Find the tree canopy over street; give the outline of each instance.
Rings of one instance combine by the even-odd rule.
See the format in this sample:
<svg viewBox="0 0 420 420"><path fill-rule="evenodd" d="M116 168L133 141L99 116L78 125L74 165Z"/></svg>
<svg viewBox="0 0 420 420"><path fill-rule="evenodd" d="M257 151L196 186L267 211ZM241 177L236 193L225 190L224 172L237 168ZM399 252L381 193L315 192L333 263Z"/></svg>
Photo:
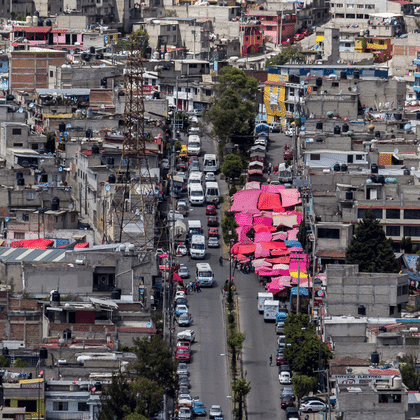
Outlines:
<svg viewBox="0 0 420 420"><path fill-rule="evenodd" d="M300 63L305 62L305 56L301 53L297 47L288 47L278 54L273 57L266 59L266 68L270 65L284 65L290 62L296 62Z"/></svg>
<svg viewBox="0 0 420 420"><path fill-rule="evenodd" d="M256 94L258 89L257 80L254 78L246 76L245 72L236 68L224 67L221 71L222 74L219 79L212 107L208 114L213 125L213 133L223 142L227 142L230 137L234 134L242 135L247 134L252 129L256 113Z"/></svg>
<svg viewBox="0 0 420 420"><path fill-rule="evenodd" d="M225 176L225 177L230 179L232 180L235 178L240 176L243 170L243 162L240 156L235 154L228 154L224 159L224 161L222 167L222 172Z"/></svg>
<svg viewBox="0 0 420 420"><path fill-rule="evenodd" d="M387 239L384 230L381 226L370 209L358 224L355 231L355 235L352 237L351 242L346 251L346 264L358 264L360 272L373 272L394 273L398 272L398 267L391 244Z"/></svg>

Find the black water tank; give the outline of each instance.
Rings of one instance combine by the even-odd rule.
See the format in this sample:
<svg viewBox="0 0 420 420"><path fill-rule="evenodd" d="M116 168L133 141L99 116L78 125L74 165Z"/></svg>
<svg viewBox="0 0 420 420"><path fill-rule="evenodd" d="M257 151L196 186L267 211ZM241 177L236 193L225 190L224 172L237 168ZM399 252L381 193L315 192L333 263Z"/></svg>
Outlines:
<svg viewBox="0 0 420 420"><path fill-rule="evenodd" d="M322 77L317 77L316 80L316 86L321 87L323 83L323 81Z"/></svg>
<svg viewBox="0 0 420 420"><path fill-rule="evenodd" d="M48 358L48 352L46 348L42 347L39 350L39 357L40 359L44 359L44 360Z"/></svg>
<svg viewBox="0 0 420 420"><path fill-rule="evenodd" d="M346 192L345 196L346 200L353 200L353 191L346 191Z"/></svg>
<svg viewBox="0 0 420 420"><path fill-rule="evenodd" d="M373 364L377 364L375 365L379 364L380 358L379 360L379 355L376 351L371 353L371 363Z"/></svg>
<svg viewBox="0 0 420 420"><path fill-rule="evenodd" d="M366 315L366 310L365 306L361 305L359 305L358 308L358 315L362 315L362 316Z"/></svg>
<svg viewBox="0 0 420 420"><path fill-rule="evenodd" d="M16 173L16 178L18 179L23 178L23 172L19 171L17 172Z"/></svg>
<svg viewBox="0 0 420 420"><path fill-rule="evenodd" d="M44 19L38 19L38 27L42 27L44 23Z"/></svg>
<svg viewBox="0 0 420 420"><path fill-rule="evenodd" d="M81 59L84 61L89 61L89 55L85 52L84 51L81 55Z"/></svg>
<svg viewBox="0 0 420 420"><path fill-rule="evenodd" d="M100 150L99 145L95 144L93 145L92 146L92 154L99 154Z"/></svg>
<svg viewBox="0 0 420 420"><path fill-rule="evenodd" d="M60 302L60 293L56 290L54 290L51 294L51 301L56 302Z"/></svg>
<svg viewBox="0 0 420 420"><path fill-rule="evenodd" d="M379 332L387 332L387 328L385 326L381 326L380 328L379 326Z"/></svg>
<svg viewBox="0 0 420 420"><path fill-rule="evenodd" d="M160 99L160 92L158 91L154 91L152 95L152 98L155 99Z"/></svg>
<svg viewBox="0 0 420 420"><path fill-rule="evenodd" d="M72 331L69 329L64 329L63 332L63 338L67 340L70 340L72 336Z"/></svg>
<svg viewBox="0 0 420 420"><path fill-rule="evenodd" d="M346 123L342 125L342 131L343 133L347 133L349 130L349 125Z"/></svg>
<svg viewBox="0 0 420 420"><path fill-rule="evenodd" d="M54 197L52 200L51 209L53 211L58 211L60 206L60 201L58 197Z"/></svg>
<svg viewBox="0 0 420 420"><path fill-rule="evenodd" d="M319 143L324 141L323 138L319 137L315 139L315 142L319 142Z"/></svg>
<svg viewBox="0 0 420 420"><path fill-rule="evenodd" d="M58 128L59 126L59 132L64 132L66 128L66 124L64 122L60 122Z"/></svg>
<svg viewBox="0 0 420 420"><path fill-rule="evenodd" d="M339 172L340 170L340 164L336 163L333 168L333 169L335 172Z"/></svg>
<svg viewBox="0 0 420 420"><path fill-rule="evenodd" d="M380 131L375 131L375 134L374 134L376 138L380 138L381 136L381 135Z"/></svg>
<svg viewBox="0 0 420 420"><path fill-rule="evenodd" d="M420 112L417 112L416 115L416 119L419 120L420 120Z"/></svg>
<svg viewBox="0 0 420 420"><path fill-rule="evenodd" d="M102 391L102 383L100 382L96 382L95 381L94 386L96 389L96 391Z"/></svg>
<svg viewBox="0 0 420 420"><path fill-rule="evenodd" d="M3 347L2 351L2 355L4 356L8 356L9 355L9 351L8 347Z"/></svg>
<svg viewBox="0 0 420 420"><path fill-rule="evenodd" d="M348 168L347 164L344 164L344 163L340 165L340 169L342 172L346 172Z"/></svg>
<svg viewBox="0 0 420 420"><path fill-rule="evenodd" d="M51 19L46 19L45 24L45 26L50 27L52 26L52 22Z"/></svg>
<svg viewBox="0 0 420 420"><path fill-rule="evenodd" d="M25 185L25 181L24 178L18 178L17 181L17 185L19 186L23 186Z"/></svg>
<svg viewBox="0 0 420 420"><path fill-rule="evenodd" d="M404 175L410 175L410 170L406 169L404 169L403 174Z"/></svg>
<svg viewBox="0 0 420 420"><path fill-rule="evenodd" d="M14 96L15 95L9 94L7 95L6 96L6 100L9 101L13 101L15 99Z"/></svg>
<svg viewBox="0 0 420 420"><path fill-rule="evenodd" d="M356 70L354 70L353 74L353 78L355 79L359 79L360 77L360 71Z"/></svg>
<svg viewBox="0 0 420 420"><path fill-rule="evenodd" d="M119 288L114 288L111 292L111 299L114 300L120 300L121 298L121 289Z"/></svg>
<svg viewBox="0 0 420 420"><path fill-rule="evenodd" d="M34 16L38 18L39 18L39 11L34 11L33 13L33 17Z"/></svg>
<svg viewBox="0 0 420 420"><path fill-rule="evenodd" d="M293 83L298 84L300 83L300 79L298 75L292 74L289 77L289 83Z"/></svg>
<svg viewBox="0 0 420 420"><path fill-rule="evenodd" d="M402 120L402 114L400 113L395 113L394 116L395 120Z"/></svg>
<svg viewBox="0 0 420 420"><path fill-rule="evenodd" d="M91 138L93 134L92 130L91 129L87 129L85 133L86 138Z"/></svg>
<svg viewBox="0 0 420 420"><path fill-rule="evenodd" d="M116 180L116 176L114 174L110 174L108 178L108 183L111 184L115 184Z"/></svg>
<svg viewBox="0 0 420 420"><path fill-rule="evenodd" d="M378 181L378 183L384 184L385 182L385 176L381 175L378 175L377 179Z"/></svg>
<svg viewBox="0 0 420 420"><path fill-rule="evenodd" d="M372 164L371 167L371 173L373 174L377 174L379 169L378 165L376 164Z"/></svg>
<svg viewBox="0 0 420 420"><path fill-rule="evenodd" d="M334 129L334 134L340 134L341 132L341 130L339 126L335 126Z"/></svg>
<svg viewBox="0 0 420 420"><path fill-rule="evenodd" d="M322 59L322 55L320 54L316 54L315 60L316 59L317 60L321 60Z"/></svg>
<svg viewBox="0 0 420 420"><path fill-rule="evenodd" d="M101 86L105 88L107 88L107 80L106 78L102 78L100 82Z"/></svg>
<svg viewBox="0 0 420 420"><path fill-rule="evenodd" d="M114 165L114 157L107 157L106 161L107 163L107 165L112 166Z"/></svg>
<svg viewBox="0 0 420 420"><path fill-rule="evenodd" d="M99 60L104 58L103 53L96 53L95 57L98 61Z"/></svg>
<svg viewBox="0 0 420 420"><path fill-rule="evenodd" d="M340 73L340 78L343 79L347 79L347 74L346 70L341 70Z"/></svg>
<svg viewBox="0 0 420 420"><path fill-rule="evenodd" d="M89 49L89 53L91 54L95 54L96 52L96 50L94 46L91 46Z"/></svg>
<svg viewBox="0 0 420 420"><path fill-rule="evenodd" d="M323 129L323 122L319 121L317 121L316 124L316 129L321 130Z"/></svg>
<svg viewBox="0 0 420 420"><path fill-rule="evenodd" d="M373 183L377 183L378 181L377 176L375 175L371 175L370 178L372 182Z"/></svg>

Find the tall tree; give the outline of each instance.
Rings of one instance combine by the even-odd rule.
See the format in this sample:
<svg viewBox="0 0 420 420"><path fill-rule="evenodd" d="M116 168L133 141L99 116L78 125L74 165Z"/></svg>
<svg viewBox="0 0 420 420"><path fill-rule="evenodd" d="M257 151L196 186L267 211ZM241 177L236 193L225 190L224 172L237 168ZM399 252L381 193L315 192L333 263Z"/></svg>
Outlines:
<svg viewBox="0 0 420 420"><path fill-rule="evenodd" d="M165 392L156 382L143 377L141 377L132 383L132 389L137 398L137 404L136 411L150 419L153 415L153 414L159 411L161 406L163 397Z"/></svg>
<svg viewBox="0 0 420 420"><path fill-rule="evenodd" d="M295 396L297 397L298 401L298 406L300 406L300 401L303 396L307 395L312 391L313 391L315 387L316 379L315 377L311 377L304 375L295 375L291 378Z"/></svg>
<svg viewBox="0 0 420 420"><path fill-rule="evenodd" d="M242 420L243 416L243 402L246 396L250 393L251 389L250 382L247 382L246 379L238 379L232 387L232 389L234 392L236 402L238 402L237 418L238 420Z"/></svg>
<svg viewBox="0 0 420 420"><path fill-rule="evenodd" d="M134 346L134 352L138 358L133 362L131 367L135 370L138 377L143 377L155 382L167 392L172 395L176 387L177 382L175 375L177 364L177 362L173 361L171 352L167 342L162 339L162 337L155 335L149 340L146 338L140 339L138 338L133 340Z"/></svg>
<svg viewBox="0 0 420 420"><path fill-rule="evenodd" d="M355 231L355 235L352 237L351 242L346 251L346 264L358 264L360 272L373 272L394 273L398 272L398 265L393 252L391 245L387 240L385 233L371 210L369 210L358 224Z"/></svg>
<svg viewBox="0 0 420 420"><path fill-rule="evenodd" d="M266 67L273 65L282 65L286 64L290 62L305 63L305 56L301 53L297 47L288 47L278 54L273 57L266 59Z"/></svg>
<svg viewBox="0 0 420 420"><path fill-rule="evenodd" d="M240 156L235 154L228 154L224 159L224 161L221 169L226 178L228 178L232 180L235 178L240 176L243 170L243 164L242 160Z"/></svg>
<svg viewBox="0 0 420 420"><path fill-rule="evenodd" d="M257 79L246 76L245 72L235 68L225 67L221 70L221 74L216 89L216 94L213 101L213 105L208 114L213 126L213 132L224 144L234 134L242 135L248 134L253 127L254 120L256 115L256 94L258 90Z"/></svg>

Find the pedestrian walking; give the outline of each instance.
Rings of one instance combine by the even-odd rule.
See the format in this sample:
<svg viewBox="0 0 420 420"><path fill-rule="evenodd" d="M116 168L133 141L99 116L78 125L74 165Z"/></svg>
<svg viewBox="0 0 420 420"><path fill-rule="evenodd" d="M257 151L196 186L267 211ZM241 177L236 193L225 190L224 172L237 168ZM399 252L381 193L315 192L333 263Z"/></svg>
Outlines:
<svg viewBox="0 0 420 420"><path fill-rule="evenodd" d="M201 292L201 287L200 283L197 283L196 288L197 292Z"/></svg>
<svg viewBox="0 0 420 420"><path fill-rule="evenodd" d="M192 285L192 291L196 291L196 282L193 282Z"/></svg>
<svg viewBox="0 0 420 420"><path fill-rule="evenodd" d="M272 366L272 358L273 360L272 356L271 354L269 360L270 366Z"/></svg>
<svg viewBox="0 0 420 420"><path fill-rule="evenodd" d="M219 264L222 268L223 264L223 258L224 257L220 256L219 260Z"/></svg>

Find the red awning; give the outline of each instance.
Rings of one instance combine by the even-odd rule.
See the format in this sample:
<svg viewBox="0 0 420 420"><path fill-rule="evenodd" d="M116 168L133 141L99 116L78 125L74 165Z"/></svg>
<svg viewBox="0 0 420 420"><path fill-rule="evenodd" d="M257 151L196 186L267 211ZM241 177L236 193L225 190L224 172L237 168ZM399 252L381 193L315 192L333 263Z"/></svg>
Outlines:
<svg viewBox="0 0 420 420"><path fill-rule="evenodd" d="M50 32L52 28L50 27L16 27L11 31L13 32L17 32L36 33L48 33Z"/></svg>
<svg viewBox="0 0 420 420"><path fill-rule="evenodd" d="M73 247L76 248L89 248L89 243L87 242L83 243L78 243Z"/></svg>
<svg viewBox="0 0 420 420"><path fill-rule="evenodd" d="M39 239L15 241L11 243L11 247L16 248L25 248L42 249L46 249L51 247L54 245L54 241L52 240L47 239L43 238L39 238Z"/></svg>

